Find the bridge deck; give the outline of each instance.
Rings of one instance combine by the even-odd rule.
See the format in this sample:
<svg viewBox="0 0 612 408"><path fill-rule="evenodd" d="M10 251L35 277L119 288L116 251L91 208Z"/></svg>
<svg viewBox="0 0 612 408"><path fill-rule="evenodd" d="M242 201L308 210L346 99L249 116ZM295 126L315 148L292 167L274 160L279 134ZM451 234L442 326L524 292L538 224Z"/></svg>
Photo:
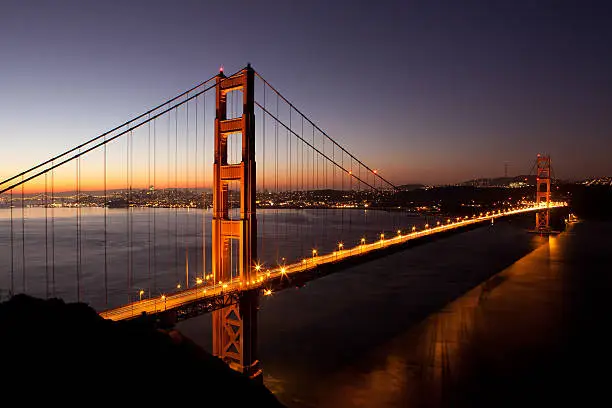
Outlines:
<svg viewBox="0 0 612 408"><path fill-rule="evenodd" d="M216 299L225 295L236 295L245 290L259 290L267 292L271 282L290 275L297 275L303 272L310 271L322 265L338 263L345 261L349 258L353 258L418 239L480 223L503 217L535 211L543 207L530 206L505 211L491 212L470 218L461 218L449 223L437 225L418 231L414 230L406 234L397 235L391 238L386 238L370 243L363 243L351 248L346 248L327 254L305 258L300 262L260 271L256 280L244 283L239 277L229 282L222 282L212 285L202 285L154 298L138 301L119 307L101 312L100 315L105 318L115 320L121 320L133 318L143 314L153 314L183 307L192 303ZM551 203L550 208L566 207L566 203Z"/></svg>

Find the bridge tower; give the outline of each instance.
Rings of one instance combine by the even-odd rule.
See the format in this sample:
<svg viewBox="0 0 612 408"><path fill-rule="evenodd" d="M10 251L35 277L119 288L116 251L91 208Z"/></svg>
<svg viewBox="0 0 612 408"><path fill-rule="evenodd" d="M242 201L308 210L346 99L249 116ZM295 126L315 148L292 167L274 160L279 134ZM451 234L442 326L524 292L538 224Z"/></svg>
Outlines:
<svg viewBox="0 0 612 408"><path fill-rule="evenodd" d="M232 77L226 77L221 70L216 80L216 108L213 177L212 263L213 275L216 282L227 282L233 279L240 279L245 283L255 279L254 259L256 261L257 240L255 196L256 186L254 92L254 72L250 65ZM254 290L242 292L239 302L213 312L213 354L221 358L234 369L253 377L258 376L261 372L257 358L257 322L258 292ZM238 180L240 187L240 218L231 219L229 210L229 184ZM227 118L227 95L231 92L239 93L234 91L242 92L243 108L241 117ZM240 163L228 163L228 137L233 134L240 134L242 143L242 155ZM238 260L232 262L232 248L237 240ZM227 295L227 303L232 303Z"/></svg>
<svg viewBox="0 0 612 408"><path fill-rule="evenodd" d="M546 233L550 231L550 212L549 208L550 204L551 186L551 175L550 156L546 156L538 154L537 156L536 167L537 174L536 179L536 204L538 207L542 206L542 208L537 210L536 215L536 232Z"/></svg>

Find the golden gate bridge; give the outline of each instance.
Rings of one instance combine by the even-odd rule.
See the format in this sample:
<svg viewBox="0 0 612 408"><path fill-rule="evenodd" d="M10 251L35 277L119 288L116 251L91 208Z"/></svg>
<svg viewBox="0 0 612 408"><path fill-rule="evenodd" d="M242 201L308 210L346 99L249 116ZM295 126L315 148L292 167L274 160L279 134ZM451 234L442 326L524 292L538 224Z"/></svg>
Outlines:
<svg viewBox="0 0 612 408"><path fill-rule="evenodd" d="M550 233L550 211L568 204L551 200L550 157L538 155L535 201L518 201L497 209L454 218L441 218L419 226L394 218L394 225L377 225L377 217L370 217L368 229L353 220L354 210L371 211L379 195L393 194L397 187L339 144L249 66L231 75L220 73L158 106L78 146L0 182L0 202L6 214L0 221L1 256L0 284L12 294L23 293L88 302L95 306L102 317L114 320L131 319L143 315L161 315L176 320L211 312L213 321L213 353L235 369L255 378L261 373L256 344L258 299L288 286L428 240L491 223L500 218L533 212L536 216L536 233ZM297 213L314 215L302 223L292 223L289 218ZM342 216L339 225L326 215L332 209L340 209ZM285 246L299 245L300 253L284 256ZM102 209L89 218L88 207ZM135 212L139 207L149 207L145 214ZM110 202L119 202L117 210L111 208ZM123 285L118 277L125 274Z"/></svg>

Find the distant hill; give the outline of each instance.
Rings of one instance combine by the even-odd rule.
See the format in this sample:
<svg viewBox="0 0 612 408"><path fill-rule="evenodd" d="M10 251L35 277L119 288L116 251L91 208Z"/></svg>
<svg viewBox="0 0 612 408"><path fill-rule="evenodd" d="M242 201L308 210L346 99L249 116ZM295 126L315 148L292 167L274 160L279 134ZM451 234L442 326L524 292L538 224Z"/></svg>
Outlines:
<svg viewBox="0 0 612 408"><path fill-rule="evenodd" d="M404 185L398 186L398 189L401 191L411 191L426 187L422 184L406 184Z"/></svg>
<svg viewBox="0 0 612 408"><path fill-rule="evenodd" d="M518 187L528 185L535 185L536 179L536 175L517 175L519 176L509 177L483 178L474 179L458 183L458 185L463 186L490 187L507 187L514 186Z"/></svg>

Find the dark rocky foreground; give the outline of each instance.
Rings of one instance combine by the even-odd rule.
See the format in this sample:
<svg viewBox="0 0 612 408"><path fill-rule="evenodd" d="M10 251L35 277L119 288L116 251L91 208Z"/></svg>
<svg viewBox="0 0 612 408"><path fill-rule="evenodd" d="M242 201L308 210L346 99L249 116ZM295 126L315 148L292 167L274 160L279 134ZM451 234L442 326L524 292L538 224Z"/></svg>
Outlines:
<svg viewBox="0 0 612 408"><path fill-rule="evenodd" d="M23 295L18 295L0 304L0 359L3 396L10 401L27 401L38 400L50 403L82 402L86 405L99 405L103 400L121 405L128 401L151 403L171 402L182 404L197 401L198 407L221 403L225 406L243 406L250 404L259 407L278 407L282 406L266 387L232 370L219 359L211 355L178 332L156 329L154 323L143 318L131 321L115 322L104 320L89 306L79 303L67 304L58 299L42 300Z"/></svg>

